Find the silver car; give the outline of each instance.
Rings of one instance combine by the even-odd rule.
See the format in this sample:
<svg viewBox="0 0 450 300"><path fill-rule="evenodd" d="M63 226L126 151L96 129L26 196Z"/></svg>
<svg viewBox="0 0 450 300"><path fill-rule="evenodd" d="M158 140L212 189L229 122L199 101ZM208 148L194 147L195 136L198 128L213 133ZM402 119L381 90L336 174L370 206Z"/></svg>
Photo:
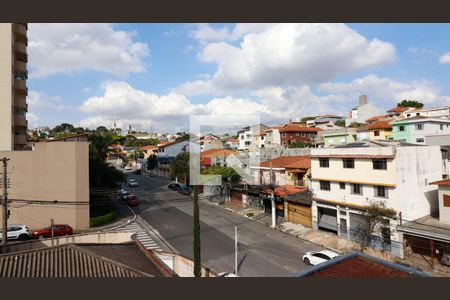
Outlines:
<svg viewBox="0 0 450 300"><path fill-rule="evenodd" d="M30 232L29 228L25 225L21 224L12 224L7 226L7 239L10 240L26 240L30 239ZM2 230L0 230L0 242L2 239Z"/></svg>

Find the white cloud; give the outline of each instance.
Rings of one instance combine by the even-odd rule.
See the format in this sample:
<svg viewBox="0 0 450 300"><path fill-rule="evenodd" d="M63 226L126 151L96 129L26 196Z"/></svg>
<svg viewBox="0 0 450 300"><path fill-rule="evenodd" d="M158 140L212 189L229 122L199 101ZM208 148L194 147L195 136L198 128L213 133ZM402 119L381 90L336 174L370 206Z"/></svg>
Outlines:
<svg viewBox="0 0 450 300"><path fill-rule="evenodd" d="M450 64L450 52L448 52L446 53L441 56L440 55L439 63L442 64Z"/></svg>
<svg viewBox="0 0 450 300"><path fill-rule="evenodd" d="M41 78L60 73L70 74L74 72L85 70L91 70L111 73L120 76L124 76L130 73L145 71L143 59L149 52L147 43L133 42L134 32L119 31L114 29L111 24L29 24L29 39L28 49L31 74L31 78Z"/></svg>
<svg viewBox="0 0 450 300"><path fill-rule="evenodd" d="M33 113L27 112L26 117L29 124L29 127L32 128L38 127L38 123L37 122L39 121L39 117L37 116Z"/></svg>
<svg viewBox="0 0 450 300"><path fill-rule="evenodd" d="M204 62L217 64L217 69L210 80L199 80L183 84L175 90L183 94L190 95L215 93L224 96L232 91L246 89L250 90L263 88L267 86L290 85L301 85L311 83L320 83L329 81L340 75L346 74L386 64L393 61L395 57L395 49L391 44L377 39L368 40L356 31L343 24L237 24L232 31L225 27L217 29L204 25L192 35L206 45L199 54L199 59ZM224 42L242 38L241 43L237 46ZM209 43L207 41L219 41Z"/></svg>
<svg viewBox="0 0 450 300"><path fill-rule="evenodd" d="M29 106L30 111L37 109L45 108L46 109L54 109L58 111L67 110L67 109L71 109L71 106L66 105L62 103L62 101L61 97L57 96L50 96L45 93L46 92L36 91L29 91L27 99L27 102Z"/></svg>

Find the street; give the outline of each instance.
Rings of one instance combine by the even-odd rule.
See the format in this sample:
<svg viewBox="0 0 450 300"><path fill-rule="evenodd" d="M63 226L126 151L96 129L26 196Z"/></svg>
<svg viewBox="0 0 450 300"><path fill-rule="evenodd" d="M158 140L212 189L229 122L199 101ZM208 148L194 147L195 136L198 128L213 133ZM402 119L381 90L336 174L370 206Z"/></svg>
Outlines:
<svg viewBox="0 0 450 300"><path fill-rule="evenodd" d="M238 276L288 276L292 273L309 267L301 261L301 256L307 251L324 249L319 246L270 228L260 223L226 210L205 200L200 200L201 254L203 265L218 272L234 272L234 240L235 226L239 227L238 238L239 242L238 271ZM182 255L193 259L192 247L193 243L192 197L183 195L167 188L167 181L157 177L149 177L145 175L137 175L127 172L128 176L138 181L139 187L126 187L129 192L138 196L141 204L134 210L142 219L158 231L161 236Z"/></svg>

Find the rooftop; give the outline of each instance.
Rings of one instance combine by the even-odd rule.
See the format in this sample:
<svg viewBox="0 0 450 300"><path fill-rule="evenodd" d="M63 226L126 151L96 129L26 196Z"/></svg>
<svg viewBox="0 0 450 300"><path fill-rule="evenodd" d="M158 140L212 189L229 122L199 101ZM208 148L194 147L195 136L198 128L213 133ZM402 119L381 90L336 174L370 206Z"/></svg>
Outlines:
<svg viewBox="0 0 450 300"><path fill-rule="evenodd" d="M372 122L370 121L375 121L385 119L389 117L389 115L383 115L379 116L375 116L368 119L365 121Z"/></svg>
<svg viewBox="0 0 450 300"><path fill-rule="evenodd" d="M294 277L328 278L376 278L399 277L431 277L427 274L419 271L402 265L390 262L359 252L351 252L338 257L337 257L308 269L293 274Z"/></svg>
<svg viewBox="0 0 450 300"><path fill-rule="evenodd" d="M414 107L406 107L398 106L393 108L387 111L390 112L395 112L393 113L403 112L409 110L416 110L416 108Z"/></svg>
<svg viewBox="0 0 450 300"><path fill-rule="evenodd" d="M310 168L311 166L311 160L310 156L282 156L271 160L262 162L260 163L260 167L270 168L270 164L272 164L272 168L283 168L302 169L306 170Z"/></svg>
<svg viewBox="0 0 450 300"><path fill-rule="evenodd" d="M279 186L275 187L275 189L274 194L279 197L285 197L294 195L299 193L303 193L307 191L307 188L301 187L297 187L289 185L285 185L283 186ZM264 191L266 194L270 194L272 190L271 189L267 189Z"/></svg>
<svg viewBox="0 0 450 300"><path fill-rule="evenodd" d="M426 216L413 221L407 222L403 222L402 226L397 227L398 230L412 235L431 238L445 242L450 242L450 224L446 224L439 221L438 215L429 215L431 216Z"/></svg>
<svg viewBox="0 0 450 300"><path fill-rule="evenodd" d="M450 179L447 179L443 180L432 182L429 184L434 184L440 186L450 186Z"/></svg>
<svg viewBox="0 0 450 300"><path fill-rule="evenodd" d="M237 155L238 153L239 152L227 149L210 149L212 150L208 150L201 152L201 156L202 158L211 157L222 156Z"/></svg>
<svg viewBox="0 0 450 300"><path fill-rule="evenodd" d="M296 124L287 124L279 128L280 133L287 132L318 132L322 130L319 128L309 127L303 126Z"/></svg>
<svg viewBox="0 0 450 300"><path fill-rule="evenodd" d="M437 117L436 117L416 116L413 117L400 119L400 120L393 121L391 124L395 125L396 124L400 124L412 122L414 123L425 122L429 122L446 123L450 123L450 119L442 117L443 118Z"/></svg>
<svg viewBox="0 0 450 300"><path fill-rule="evenodd" d="M367 126L367 129L371 130L380 129L392 129L392 125L391 125L389 120L379 120Z"/></svg>

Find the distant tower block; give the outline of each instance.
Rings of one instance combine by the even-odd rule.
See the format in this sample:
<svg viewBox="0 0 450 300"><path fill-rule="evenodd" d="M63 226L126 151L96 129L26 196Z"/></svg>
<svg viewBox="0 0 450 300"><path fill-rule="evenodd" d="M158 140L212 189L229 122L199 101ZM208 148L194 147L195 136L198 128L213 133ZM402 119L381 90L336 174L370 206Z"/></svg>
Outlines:
<svg viewBox="0 0 450 300"><path fill-rule="evenodd" d="M132 130L131 124L129 124L128 127L128 131L131 132Z"/></svg>
<svg viewBox="0 0 450 300"><path fill-rule="evenodd" d="M360 106L364 105L368 103L367 96L368 95L360 95L359 98L359 106Z"/></svg>

